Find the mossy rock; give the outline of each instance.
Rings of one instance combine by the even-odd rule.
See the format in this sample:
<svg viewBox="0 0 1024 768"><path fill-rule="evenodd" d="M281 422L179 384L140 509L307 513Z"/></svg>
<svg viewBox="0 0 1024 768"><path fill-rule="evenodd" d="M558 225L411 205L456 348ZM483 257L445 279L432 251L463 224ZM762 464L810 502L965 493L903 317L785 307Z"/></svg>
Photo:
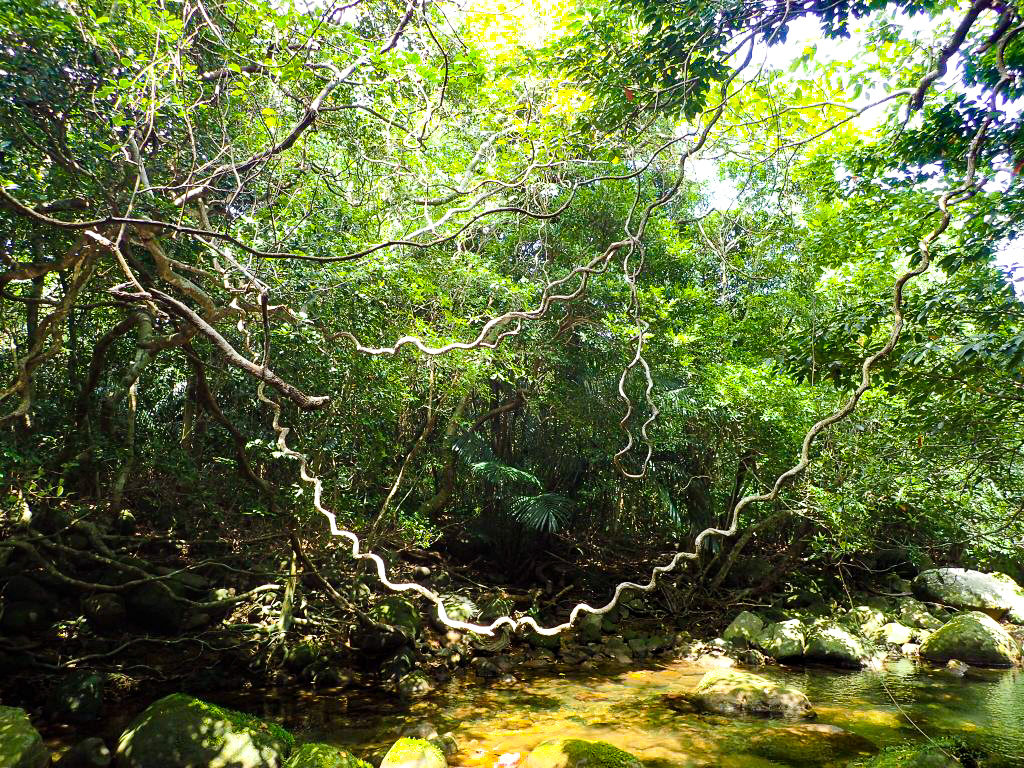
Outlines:
<svg viewBox="0 0 1024 768"><path fill-rule="evenodd" d="M733 620L723 633L722 638L729 642L742 647L754 644L765 625L763 619L758 615L748 611L741 611Z"/></svg>
<svg viewBox="0 0 1024 768"><path fill-rule="evenodd" d="M921 572L913 583L913 591L921 598L965 610L979 610L997 619L1005 617L1015 623L1024 623L1024 590L1010 577L1002 573L988 573L960 568L938 568Z"/></svg>
<svg viewBox="0 0 1024 768"><path fill-rule="evenodd" d="M432 743L423 739L403 737L398 740L388 751L381 762L380 768L447 768L447 761L445 755L439 747Z"/></svg>
<svg viewBox="0 0 1024 768"><path fill-rule="evenodd" d="M817 766L836 761L847 761L874 755L878 750L873 743L861 736L833 725L819 724L805 724L774 728L766 728L745 738L745 752L793 766Z"/></svg>
<svg viewBox="0 0 1024 768"><path fill-rule="evenodd" d="M977 610L956 615L948 622L929 636L920 647L920 656L928 661L944 663L954 658L976 666L1010 667L1021 663L1021 652L1016 640L994 620L986 614Z"/></svg>
<svg viewBox="0 0 1024 768"><path fill-rule="evenodd" d="M902 597L899 603L899 618L902 623L912 627L929 630L936 630L944 623L933 615L926 604L914 598L908 597Z"/></svg>
<svg viewBox="0 0 1024 768"><path fill-rule="evenodd" d="M760 676L732 669L714 669L704 675L690 699L693 704L703 711L729 715L748 714L773 717L802 718L815 717L813 710L805 694L796 689L785 687Z"/></svg>
<svg viewBox="0 0 1024 768"><path fill-rule="evenodd" d="M883 625L889 622L886 614L882 611L867 605L862 605L851 609L841 618L842 623L858 634L870 638L877 634Z"/></svg>
<svg viewBox="0 0 1024 768"><path fill-rule="evenodd" d="M524 635L527 642L532 646L536 648L542 648L550 650L558 650L561 646L561 638L559 634L551 635L544 635L528 629Z"/></svg>
<svg viewBox="0 0 1024 768"><path fill-rule="evenodd" d="M321 743L307 743L295 750L284 764L284 768L372 768L369 763L361 760L345 750L335 746Z"/></svg>
<svg viewBox="0 0 1024 768"><path fill-rule="evenodd" d="M919 636L919 631L914 628L910 627L898 622L891 622L882 626L875 637L879 642L883 642L888 645L901 646L911 642L914 638Z"/></svg>
<svg viewBox="0 0 1024 768"><path fill-rule="evenodd" d="M40 735L32 725L26 712L20 708L0 706L0 765L4 768L44 768L50 764L50 754L44 744Z"/></svg>
<svg viewBox="0 0 1024 768"><path fill-rule="evenodd" d="M641 762L629 753L605 742L574 739L558 739L544 742L532 750L523 764L523 768L641 768Z"/></svg>
<svg viewBox="0 0 1024 768"><path fill-rule="evenodd" d="M810 660L842 667L857 668L865 665L869 657L863 643L845 628L833 622L824 621L815 625L807 635L806 642L805 656Z"/></svg>
<svg viewBox="0 0 1024 768"><path fill-rule="evenodd" d="M196 768L280 768L294 746L294 738L280 726L262 721L253 716L220 707L183 694L173 694L159 700L146 709L121 736L115 761L118 768Z"/></svg>
<svg viewBox="0 0 1024 768"><path fill-rule="evenodd" d="M419 670L415 670L405 675L398 680L397 687L400 696L404 699L409 699L418 698L427 695L433 691L435 686L427 675Z"/></svg>
<svg viewBox="0 0 1024 768"><path fill-rule="evenodd" d="M956 750L938 745L903 745L886 748L872 759L856 762L851 765L857 768L963 768L964 764L956 756Z"/></svg>
<svg viewBox="0 0 1024 768"><path fill-rule="evenodd" d="M803 656L806 645L806 627L800 619L790 619L767 625L757 636L754 645L768 655L778 660L783 660Z"/></svg>
<svg viewBox="0 0 1024 768"><path fill-rule="evenodd" d="M321 650L319 646L313 641L303 641L293 646L287 650L284 661L285 666L294 671L300 671L311 665L320 656Z"/></svg>

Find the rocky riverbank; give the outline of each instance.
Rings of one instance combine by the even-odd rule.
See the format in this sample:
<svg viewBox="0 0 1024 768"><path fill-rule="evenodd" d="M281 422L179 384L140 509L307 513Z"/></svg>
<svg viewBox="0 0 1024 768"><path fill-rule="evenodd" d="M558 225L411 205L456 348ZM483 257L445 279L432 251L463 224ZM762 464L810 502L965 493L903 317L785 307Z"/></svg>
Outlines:
<svg viewBox="0 0 1024 768"><path fill-rule="evenodd" d="M354 638L355 648L334 649L312 635L289 645L283 653L277 682L287 686L315 685L335 691L388 686L408 702L423 698L454 675L483 684L513 685L527 670L588 670L650 661L687 660L709 670L691 694L680 697L676 705L717 714L798 719L813 716L813 705L801 691L778 686L753 673L772 664L820 665L851 669L880 666L886 658L909 657L963 676L971 666L1008 667L1021 664L1023 589L1003 575L947 568L924 571L912 582L890 582L888 594L862 594L847 608L823 604L738 611L718 638L698 639L685 630L666 631L664 624L644 618L644 604L634 597L606 616L587 616L574 631L553 637L534 635L487 640L437 627L406 599L393 595L376 605L373 624ZM153 704L113 744L88 733L118 702L119 692L110 675L84 665L59 678L32 717L76 726L80 739L59 754L57 764L67 768L101 768L113 762L122 768L186 768L197 765L221 765L212 756L198 757L190 752L194 736L202 746L213 733L239 755L254 756L245 766L331 767L357 759L322 745L296 745L285 731L177 692ZM0 733L1 764L15 768L42 768L52 761L24 710L9 707L0 712L5 724ZM408 734L433 743L443 756L455 753L454 737L439 735L428 727ZM466 597L451 602L451 611L468 619L477 616L475 605ZM792 736L817 741L842 739L835 732L798 730ZM384 661L369 669L352 664L354 650ZM528 765L541 768L553 765L547 752ZM430 768L443 768L430 751ZM386 768L404 768L395 756Z"/></svg>

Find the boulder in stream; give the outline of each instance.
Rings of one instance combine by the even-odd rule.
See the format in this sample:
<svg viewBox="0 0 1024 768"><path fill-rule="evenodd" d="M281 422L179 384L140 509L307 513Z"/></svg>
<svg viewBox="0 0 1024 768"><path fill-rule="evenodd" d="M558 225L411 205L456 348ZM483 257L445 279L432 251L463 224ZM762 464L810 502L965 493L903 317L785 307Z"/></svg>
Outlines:
<svg viewBox="0 0 1024 768"><path fill-rule="evenodd" d="M388 751L380 764L380 768L447 768L447 761L444 754L440 748L432 743L423 739L402 737Z"/></svg>
<svg viewBox="0 0 1024 768"><path fill-rule="evenodd" d="M963 768L964 764L954 755L954 750L944 748L940 745L911 745L890 747L885 749L874 758L867 761L854 763L857 768Z"/></svg>
<svg viewBox="0 0 1024 768"><path fill-rule="evenodd" d="M815 624L807 634L805 656L809 660L843 667L858 668L866 665L870 657L861 640L843 627L835 623L825 620Z"/></svg>
<svg viewBox="0 0 1024 768"><path fill-rule="evenodd" d="M558 739L544 742L532 750L523 762L523 768L642 768L638 759L629 753L605 742L574 739Z"/></svg>
<svg viewBox="0 0 1024 768"><path fill-rule="evenodd" d="M1005 618L1012 622L1024 624L1024 590L1010 577L1001 573L988 573L960 568L938 568L921 572L912 584L915 594L924 600L937 602L960 609L981 611L996 619Z"/></svg>
<svg viewBox="0 0 1024 768"><path fill-rule="evenodd" d="M815 714L805 694L796 689L785 687L760 676L732 669L714 669L704 675L690 699L695 706L703 711L729 715L744 714L791 718L813 718Z"/></svg>
<svg viewBox="0 0 1024 768"><path fill-rule="evenodd" d="M803 656L805 648L805 637L806 627L800 619L792 619L769 624L758 634L754 645L768 655L778 660L783 660Z"/></svg>
<svg viewBox="0 0 1024 768"><path fill-rule="evenodd" d="M121 736L116 753L116 768L194 768L198 766L220 766L224 768L280 768L294 745L294 738L281 727L246 714L222 708L184 694L172 694L159 700L144 710Z"/></svg>
<svg viewBox="0 0 1024 768"><path fill-rule="evenodd" d="M840 621L856 633L864 637L874 637L888 621L886 614L879 609L866 605L862 605L851 609L845 613Z"/></svg>
<svg viewBox="0 0 1024 768"><path fill-rule="evenodd" d="M864 737L833 725L821 724L803 724L774 728L766 728L749 736L744 747L745 752L789 765L798 766L818 766L840 760L844 761L873 756L877 751L877 747Z"/></svg>
<svg viewBox="0 0 1024 768"><path fill-rule="evenodd" d="M50 753L43 743L41 736L32 725L26 712L20 708L0 706L0 764L6 768L46 768L50 763Z"/></svg>
<svg viewBox="0 0 1024 768"><path fill-rule="evenodd" d="M764 621L760 616L748 611L742 611L733 620L723 633L723 639L737 646L744 647L754 644L758 636L764 628Z"/></svg>
<svg viewBox="0 0 1024 768"><path fill-rule="evenodd" d="M1021 663L1020 648L1012 636L988 615L979 611L972 611L957 615L926 639L920 649L920 656L929 661L943 663L956 658L974 666L1010 667Z"/></svg>
<svg viewBox="0 0 1024 768"><path fill-rule="evenodd" d="M903 646L903 645L911 642L916 635L915 629L898 622L891 622L882 626L876 636L879 641L889 645Z"/></svg>
<svg viewBox="0 0 1024 768"><path fill-rule="evenodd" d="M284 764L284 768L372 768L369 763L361 760L345 750L333 745L318 743L307 743L296 749Z"/></svg>

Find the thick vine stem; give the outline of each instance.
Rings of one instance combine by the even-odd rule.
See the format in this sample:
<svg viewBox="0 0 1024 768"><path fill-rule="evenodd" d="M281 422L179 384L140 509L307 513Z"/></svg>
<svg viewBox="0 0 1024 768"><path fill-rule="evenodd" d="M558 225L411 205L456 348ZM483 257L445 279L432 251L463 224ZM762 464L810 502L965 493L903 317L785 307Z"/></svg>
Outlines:
<svg viewBox="0 0 1024 768"><path fill-rule="evenodd" d="M315 410L326 406L331 399L327 396L314 396L308 395L280 377L266 365L259 365L241 355L218 331L184 303L158 290L151 288L144 293L130 293L123 290L124 286L117 286L108 290L112 295L129 300L154 300L174 314L185 320L210 340L228 362L263 382L268 383L304 410Z"/></svg>

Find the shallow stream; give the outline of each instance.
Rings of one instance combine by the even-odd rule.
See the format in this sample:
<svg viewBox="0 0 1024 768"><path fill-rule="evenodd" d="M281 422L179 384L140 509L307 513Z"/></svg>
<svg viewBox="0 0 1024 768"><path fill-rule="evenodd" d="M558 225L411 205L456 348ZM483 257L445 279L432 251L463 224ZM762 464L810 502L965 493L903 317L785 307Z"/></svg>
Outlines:
<svg viewBox="0 0 1024 768"><path fill-rule="evenodd" d="M672 695L692 692L707 668L690 662L676 661L647 667L573 673L525 674L515 683L484 683L478 680L454 680L425 699L408 704L386 695L353 690L334 693L254 692L216 698L221 703L281 722L301 739L341 745L363 758L379 757L405 728L427 720L441 732L452 731L460 751L449 760L450 765L483 768L514 764L513 754L523 755L540 742L553 738L603 739L636 755L650 768L782 768L839 768L851 758L823 758L802 747L799 739L783 740L784 759L776 747L771 758L752 754L767 737L783 735L766 729L792 728L792 723L750 718L729 718L676 711L670 704ZM907 660L889 662L882 671L845 672L826 669L770 667L754 671L805 691L819 715L816 722L840 726L882 747L909 741L926 742L927 737L958 736L1000 758L1000 766L1024 766L1024 672L973 670L961 679L943 670L927 670Z"/></svg>

